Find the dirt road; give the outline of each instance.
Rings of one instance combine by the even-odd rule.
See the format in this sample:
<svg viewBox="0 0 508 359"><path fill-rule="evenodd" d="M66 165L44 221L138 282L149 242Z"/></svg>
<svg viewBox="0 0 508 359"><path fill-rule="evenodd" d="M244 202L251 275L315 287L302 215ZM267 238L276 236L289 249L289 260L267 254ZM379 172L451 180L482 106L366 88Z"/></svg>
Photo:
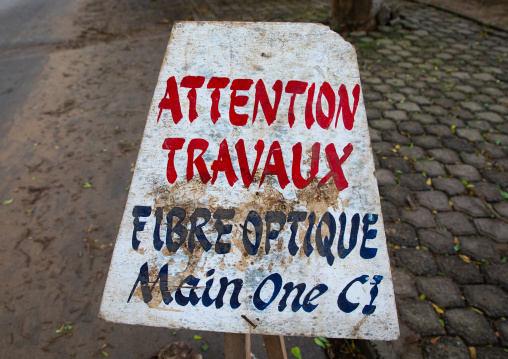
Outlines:
<svg viewBox="0 0 508 359"><path fill-rule="evenodd" d="M148 358L171 341L182 340L189 342L200 352L203 343L210 345L205 358L222 357L222 334L111 324L99 319L97 315L114 243L126 199L150 101L173 21L192 18L191 8L176 0L163 1L31 0L2 0L0 4L0 159L0 199L4 204L0 206L2 237L0 244L0 272L2 287L2 310L0 358L89 358L93 357ZM311 339L289 339L288 346L299 345L304 353L316 358L324 355ZM255 336L253 351L257 358L264 358L261 338ZM193 340L195 333L204 339Z"/></svg>

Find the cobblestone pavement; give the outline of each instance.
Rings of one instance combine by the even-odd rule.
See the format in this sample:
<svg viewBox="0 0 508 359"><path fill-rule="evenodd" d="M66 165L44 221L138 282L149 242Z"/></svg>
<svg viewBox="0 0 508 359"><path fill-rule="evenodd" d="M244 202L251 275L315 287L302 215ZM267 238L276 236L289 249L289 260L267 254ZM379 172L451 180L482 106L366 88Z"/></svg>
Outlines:
<svg viewBox="0 0 508 359"><path fill-rule="evenodd" d="M392 27L382 27L376 32L351 34L345 38L357 47L366 106L392 266L401 330L401 338L389 344L373 343L381 357L420 358L508 358L508 352L508 265L508 59L508 34L493 32L449 14L414 4L404 3L402 23ZM329 12L329 1L310 3L293 2L272 9L267 2L192 1L194 18L205 20L306 20L307 15L318 21Z"/></svg>
<svg viewBox="0 0 508 359"><path fill-rule="evenodd" d="M402 336L388 348L393 357L410 358L470 358L508 358L508 295L508 192L508 34L486 32L479 26L448 14L409 3L403 11L404 19L399 26L380 28L378 32L350 34L347 38L357 47L369 123L392 267Z"/></svg>

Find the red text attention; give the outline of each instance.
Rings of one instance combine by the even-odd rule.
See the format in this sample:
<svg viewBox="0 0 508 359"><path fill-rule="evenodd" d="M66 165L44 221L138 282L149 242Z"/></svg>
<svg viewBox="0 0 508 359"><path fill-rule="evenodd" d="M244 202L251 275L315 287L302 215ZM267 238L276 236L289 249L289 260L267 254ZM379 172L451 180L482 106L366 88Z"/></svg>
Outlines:
<svg viewBox="0 0 508 359"><path fill-rule="evenodd" d="M252 124L256 121L258 111L260 106L269 127L276 120L283 89L285 93L291 95L288 111L288 124L291 129L296 121L294 110L296 95L303 95L307 90L307 97L305 111L305 125L309 130L315 123L323 129L329 129L331 125L336 128L339 122L339 114L342 114L342 122L346 130L350 131L353 127L361 89L358 84L353 89L353 108L350 107L349 96L345 85L341 85L338 90L338 106L336 93L328 82L323 82L319 88L316 101L314 101L317 84L293 80L288 82L284 88L282 81L278 80L271 86L275 94L273 104L269 99L264 81L260 79L255 83L250 79L231 79L223 77L213 77L206 83L206 88L212 89L211 98L210 119L214 125L221 117L219 106L221 91L231 83L230 90L229 122L234 126L246 126L250 115L237 113L236 109L245 106L250 98L245 95L239 95L236 91L248 91L254 84L255 90ZM203 154L207 151L209 144L206 139L194 138L187 145L187 159L186 178L188 182L194 177L194 168L196 168L202 182L214 184L220 172L224 172L229 185L233 186L239 179L233 167L227 139L221 141L217 158L210 166L210 172L203 158ZM325 145L324 154L328 163L329 171L319 182L318 186L322 186L332 178L339 191L347 188L348 184L341 167L354 149L350 143L343 148L343 154L339 156L334 144ZM321 150L321 144L317 142L312 146L312 153L310 174L306 179L301 175L302 145L299 141L292 147L293 159L291 169L292 182L298 190L309 185L319 172L319 161ZM270 146L259 185L263 184L266 175L276 176L282 189L290 183L279 141L274 141ZM240 139L234 145L244 186L249 187L252 183L265 147L264 141L259 139L253 150L257 153L252 171L249 167L244 141ZM175 125L183 119L177 82L174 76L168 79L165 94L159 105L158 123L164 110L170 110ZM188 88L189 111L188 118L191 123L199 116L196 109L197 99L196 89L201 88L205 85L205 78L201 76L185 76L180 83L180 88ZM166 138L162 145L162 150L169 150L166 174L169 183L174 183L178 176L174 165L175 151L182 150L186 140L182 138ZM327 103L327 112L323 110L322 104L323 98ZM195 151L200 151L196 157Z"/></svg>

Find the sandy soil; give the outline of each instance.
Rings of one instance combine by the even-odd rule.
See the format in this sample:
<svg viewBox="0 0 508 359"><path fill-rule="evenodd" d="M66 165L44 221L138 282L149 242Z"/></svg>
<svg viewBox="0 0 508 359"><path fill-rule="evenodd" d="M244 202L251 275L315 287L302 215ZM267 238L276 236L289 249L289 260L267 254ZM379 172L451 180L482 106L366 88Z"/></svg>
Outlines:
<svg viewBox="0 0 508 359"><path fill-rule="evenodd" d="M203 343L210 345L205 358L223 357L223 338L221 333L178 331L174 337L172 329L109 324L97 317L113 247L126 200L152 94L169 37L172 22L176 20L192 20L192 13L183 0L112 0L107 2L96 0L59 1L57 11L50 7L42 13L47 19L39 21L37 12L31 17L22 11L4 14L14 27L18 21L30 21L30 25L0 38L0 104L4 111L0 116L0 203L0 225L2 236L0 243L0 282L3 289L0 328L0 358L91 358L95 357L148 358L171 341L184 340L200 352ZM253 350L257 358L265 358L261 337L254 337ZM325 354L307 337L309 355L319 358ZM51 6L49 2L22 0L24 5ZM296 342L303 349L306 340L287 338L289 346ZM193 340L195 333L204 339Z"/></svg>
<svg viewBox="0 0 508 359"><path fill-rule="evenodd" d="M2 122L7 124L1 134L0 155L1 200L13 202L0 206L2 237L0 244L0 280L2 284L2 310L0 358L104 357L101 351L125 358L146 358L167 343L172 331L158 329L113 325L97 318L98 309L121 214L123 210L153 90L170 32L169 19L186 18L179 3L169 2L157 4L147 1L110 1L78 1L70 4L66 15L72 19L69 29L59 28L62 35L49 42L2 48L2 56L17 63L30 56L41 57L40 67L26 93L19 92L15 80L10 93L18 92L14 115ZM210 354L221 355L221 347L210 343ZM211 341L219 340L206 333L200 334Z"/></svg>

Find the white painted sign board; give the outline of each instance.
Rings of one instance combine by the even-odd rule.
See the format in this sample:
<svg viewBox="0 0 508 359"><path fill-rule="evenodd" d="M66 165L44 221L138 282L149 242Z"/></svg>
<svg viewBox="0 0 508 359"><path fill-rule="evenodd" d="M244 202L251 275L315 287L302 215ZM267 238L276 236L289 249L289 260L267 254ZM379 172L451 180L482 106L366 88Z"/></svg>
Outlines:
<svg viewBox="0 0 508 359"><path fill-rule="evenodd" d="M185 328L225 332L337 337L392 340L398 337L398 324L379 197L356 56L355 48L325 26L315 24L212 22L179 22L173 29L152 102L102 301L100 317L113 322L175 328Z"/></svg>

